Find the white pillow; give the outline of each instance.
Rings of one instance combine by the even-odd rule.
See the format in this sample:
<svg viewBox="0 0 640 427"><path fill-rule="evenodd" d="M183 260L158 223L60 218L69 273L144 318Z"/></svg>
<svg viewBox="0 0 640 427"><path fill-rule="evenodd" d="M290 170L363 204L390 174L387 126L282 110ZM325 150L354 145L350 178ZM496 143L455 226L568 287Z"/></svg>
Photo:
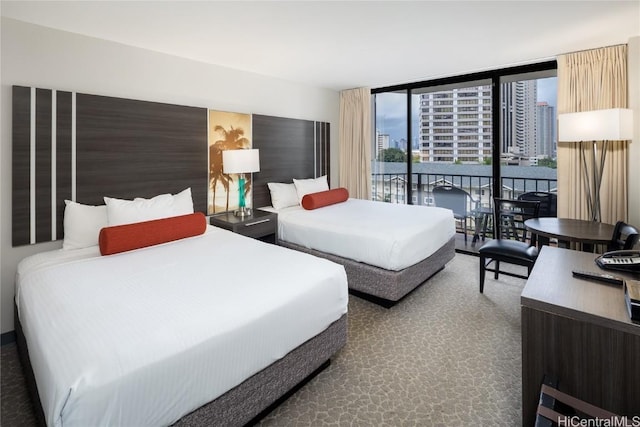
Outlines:
<svg viewBox="0 0 640 427"><path fill-rule="evenodd" d="M276 209L282 209L287 207L299 205L299 202L296 188L293 183L289 184L283 183L267 183L268 187L270 191L271 197L272 206Z"/></svg>
<svg viewBox="0 0 640 427"><path fill-rule="evenodd" d="M67 250L84 248L98 245L98 241L100 230L108 225L107 208L105 205L95 206L81 204L70 200L65 200L65 206L63 223L64 227L63 249Z"/></svg>
<svg viewBox="0 0 640 427"><path fill-rule="evenodd" d="M299 202L300 204L304 195L329 190L326 174L320 177L313 179L304 179L300 180L296 179L293 179L296 189Z"/></svg>
<svg viewBox="0 0 640 427"><path fill-rule="evenodd" d="M174 212L173 216L184 215L194 213L193 203L192 198L191 189L190 187L174 195L167 193L159 196L170 196L173 198L172 205L172 209ZM136 198L132 201L137 202L148 200L152 199Z"/></svg>
<svg viewBox="0 0 640 427"><path fill-rule="evenodd" d="M170 194L164 194L156 196L150 199L137 198L133 200L127 200L105 197L104 198L107 207L108 225L112 226L139 222L176 216L190 214L194 212L191 194L191 189L187 188L174 196Z"/></svg>
<svg viewBox="0 0 640 427"><path fill-rule="evenodd" d="M173 204L174 216L191 214L194 213L194 210L191 189L190 187L173 196Z"/></svg>

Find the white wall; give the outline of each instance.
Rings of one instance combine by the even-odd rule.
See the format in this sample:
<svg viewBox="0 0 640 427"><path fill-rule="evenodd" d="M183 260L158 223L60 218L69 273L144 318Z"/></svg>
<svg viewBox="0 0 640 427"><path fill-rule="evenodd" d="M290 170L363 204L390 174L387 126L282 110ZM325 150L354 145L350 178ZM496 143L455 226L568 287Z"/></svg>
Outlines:
<svg viewBox="0 0 640 427"><path fill-rule="evenodd" d="M208 108L227 111L251 113L329 122L331 126L331 182L338 183L338 142L339 95L336 91L312 87L259 75L206 64L106 41L41 27L2 17L1 28L1 92L0 112L1 116L0 187L0 277L1 283L0 306L0 320L2 333L13 330L13 305L15 269L18 262L27 255L62 246L55 242L15 248L11 248L11 85L20 85Z"/></svg>

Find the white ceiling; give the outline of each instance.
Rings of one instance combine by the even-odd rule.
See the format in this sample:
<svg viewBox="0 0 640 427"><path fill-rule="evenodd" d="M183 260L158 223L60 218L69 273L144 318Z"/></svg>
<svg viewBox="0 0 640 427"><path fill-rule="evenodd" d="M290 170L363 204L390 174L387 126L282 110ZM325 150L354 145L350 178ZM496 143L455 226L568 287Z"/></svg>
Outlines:
<svg viewBox="0 0 640 427"><path fill-rule="evenodd" d="M294 1L43 1L1 1L2 16L204 62L337 90L361 86L378 87L528 63L554 58L557 54L627 42L630 37L640 36L640 1Z"/></svg>

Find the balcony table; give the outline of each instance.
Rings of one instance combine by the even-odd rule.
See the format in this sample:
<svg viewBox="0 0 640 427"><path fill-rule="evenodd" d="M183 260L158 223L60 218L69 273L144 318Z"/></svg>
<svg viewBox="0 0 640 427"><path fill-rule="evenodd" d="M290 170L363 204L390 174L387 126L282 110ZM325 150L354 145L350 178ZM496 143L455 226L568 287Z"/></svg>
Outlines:
<svg viewBox="0 0 640 427"><path fill-rule="evenodd" d="M492 225L490 229L490 224L491 218L493 215L493 209L488 207L479 207L474 209L472 213L474 220L475 225L474 234L472 242L472 246L476 244L480 237L480 234L482 237L482 241L484 241L487 233L493 234Z"/></svg>

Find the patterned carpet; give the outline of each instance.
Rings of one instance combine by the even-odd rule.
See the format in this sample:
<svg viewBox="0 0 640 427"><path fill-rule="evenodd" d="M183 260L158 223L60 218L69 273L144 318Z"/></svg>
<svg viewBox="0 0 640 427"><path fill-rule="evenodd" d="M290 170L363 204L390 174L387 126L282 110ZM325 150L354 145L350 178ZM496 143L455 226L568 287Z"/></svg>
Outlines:
<svg viewBox="0 0 640 427"><path fill-rule="evenodd" d="M521 424L521 363L519 297L525 281L505 276L496 281L488 273L484 295L478 292L478 258L458 253L445 269L394 307L388 310L350 295L349 307L349 337L347 345L334 358L330 366L261 421L262 426L511 426ZM14 343L1 348L1 409L0 424L8 426L33 426L34 418Z"/></svg>

